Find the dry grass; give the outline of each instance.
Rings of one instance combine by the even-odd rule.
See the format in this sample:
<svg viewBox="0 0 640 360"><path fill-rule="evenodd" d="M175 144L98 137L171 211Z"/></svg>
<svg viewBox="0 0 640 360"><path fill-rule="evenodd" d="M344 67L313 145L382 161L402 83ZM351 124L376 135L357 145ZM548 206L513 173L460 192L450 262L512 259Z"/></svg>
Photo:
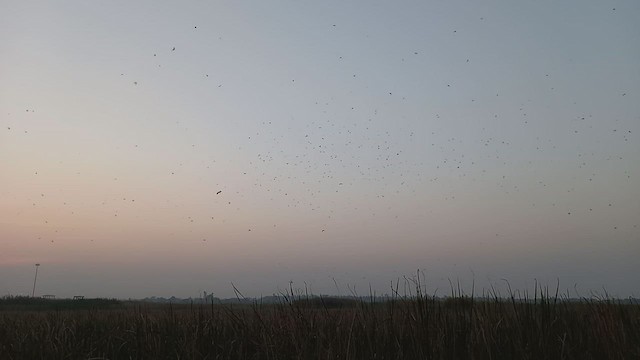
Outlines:
<svg viewBox="0 0 640 360"><path fill-rule="evenodd" d="M279 305L199 305L185 306L142 304L127 304L110 308L58 309L34 311L10 309L0 302L0 359L313 359L625 359L640 359L640 305L595 298L578 302L537 293L532 299L518 299L514 296L476 299L459 294L445 301L419 293L411 297L394 296L384 302L322 300L284 294Z"/></svg>

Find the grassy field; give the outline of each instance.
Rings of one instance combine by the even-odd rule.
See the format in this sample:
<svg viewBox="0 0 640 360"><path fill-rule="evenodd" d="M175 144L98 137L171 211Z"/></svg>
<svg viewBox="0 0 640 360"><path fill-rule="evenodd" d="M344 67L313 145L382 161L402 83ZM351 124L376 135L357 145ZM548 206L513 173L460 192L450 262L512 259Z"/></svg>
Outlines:
<svg viewBox="0 0 640 360"><path fill-rule="evenodd" d="M636 303L599 299L585 299L580 302L537 293L530 300L513 297L473 298L461 295L440 299L419 294L411 297L394 296L383 302L376 301L310 298L303 296L283 296L280 304L227 305L205 304L181 305L120 302L113 300L49 300L10 298L0 299L0 359L582 359L640 359L640 305Z"/></svg>

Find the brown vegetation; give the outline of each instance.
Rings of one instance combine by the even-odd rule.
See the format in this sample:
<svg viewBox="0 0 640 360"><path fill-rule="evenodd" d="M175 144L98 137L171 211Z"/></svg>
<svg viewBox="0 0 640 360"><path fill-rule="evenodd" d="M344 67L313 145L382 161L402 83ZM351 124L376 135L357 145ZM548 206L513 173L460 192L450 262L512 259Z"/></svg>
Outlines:
<svg viewBox="0 0 640 360"><path fill-rule="evenodd" d="M473 299L462 295L444 300L422 295L410 297L393 297L384 302L323 300L315 299L306 301L304 297L285 296L280 304L228 305L163 305L131 303L118 307L43 310L9 309L0 302L0 359L315 359L623 359L640 359L640 304L602 299L577 302L553 297L538 296L527 301L514 298Z"/></svg>

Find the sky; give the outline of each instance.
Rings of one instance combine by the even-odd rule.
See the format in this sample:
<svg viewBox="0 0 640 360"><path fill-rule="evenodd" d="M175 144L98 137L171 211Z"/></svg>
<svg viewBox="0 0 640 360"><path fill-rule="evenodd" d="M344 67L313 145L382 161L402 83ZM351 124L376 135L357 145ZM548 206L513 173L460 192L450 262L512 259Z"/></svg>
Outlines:
<svg viewBox="0 0 640 360"><path fill-rule="evenodd" d="M640 144L640 3L636 1L208 1L4 1L0 1L0 295L31 295L36 263L40 264L35 295L140 298L150 296L198 297L204 290L220 297L234 297L233 284L246 296L268 295L306 286L314 294L391 293L390 284L421 273L429 293L450 293L449 280L479 289L505 285L532 292L535 282L555 287L557 280L572 296L606 292L616 297L640 296Z"/></svg>

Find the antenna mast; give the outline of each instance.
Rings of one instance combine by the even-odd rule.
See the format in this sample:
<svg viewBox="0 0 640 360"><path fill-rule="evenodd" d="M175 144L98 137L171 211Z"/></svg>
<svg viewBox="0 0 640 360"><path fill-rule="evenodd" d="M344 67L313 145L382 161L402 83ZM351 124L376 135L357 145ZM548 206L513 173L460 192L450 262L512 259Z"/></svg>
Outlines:
<svg viewBox="0 0 640 360"><path fill-rule="evenodd" d="M34 279L34 283L32 293L32 297L34 297L35 293L36 284L37 278L38 269L40 265L41 264L37 263L34 265L36 266L36 270Z"/></svg>

